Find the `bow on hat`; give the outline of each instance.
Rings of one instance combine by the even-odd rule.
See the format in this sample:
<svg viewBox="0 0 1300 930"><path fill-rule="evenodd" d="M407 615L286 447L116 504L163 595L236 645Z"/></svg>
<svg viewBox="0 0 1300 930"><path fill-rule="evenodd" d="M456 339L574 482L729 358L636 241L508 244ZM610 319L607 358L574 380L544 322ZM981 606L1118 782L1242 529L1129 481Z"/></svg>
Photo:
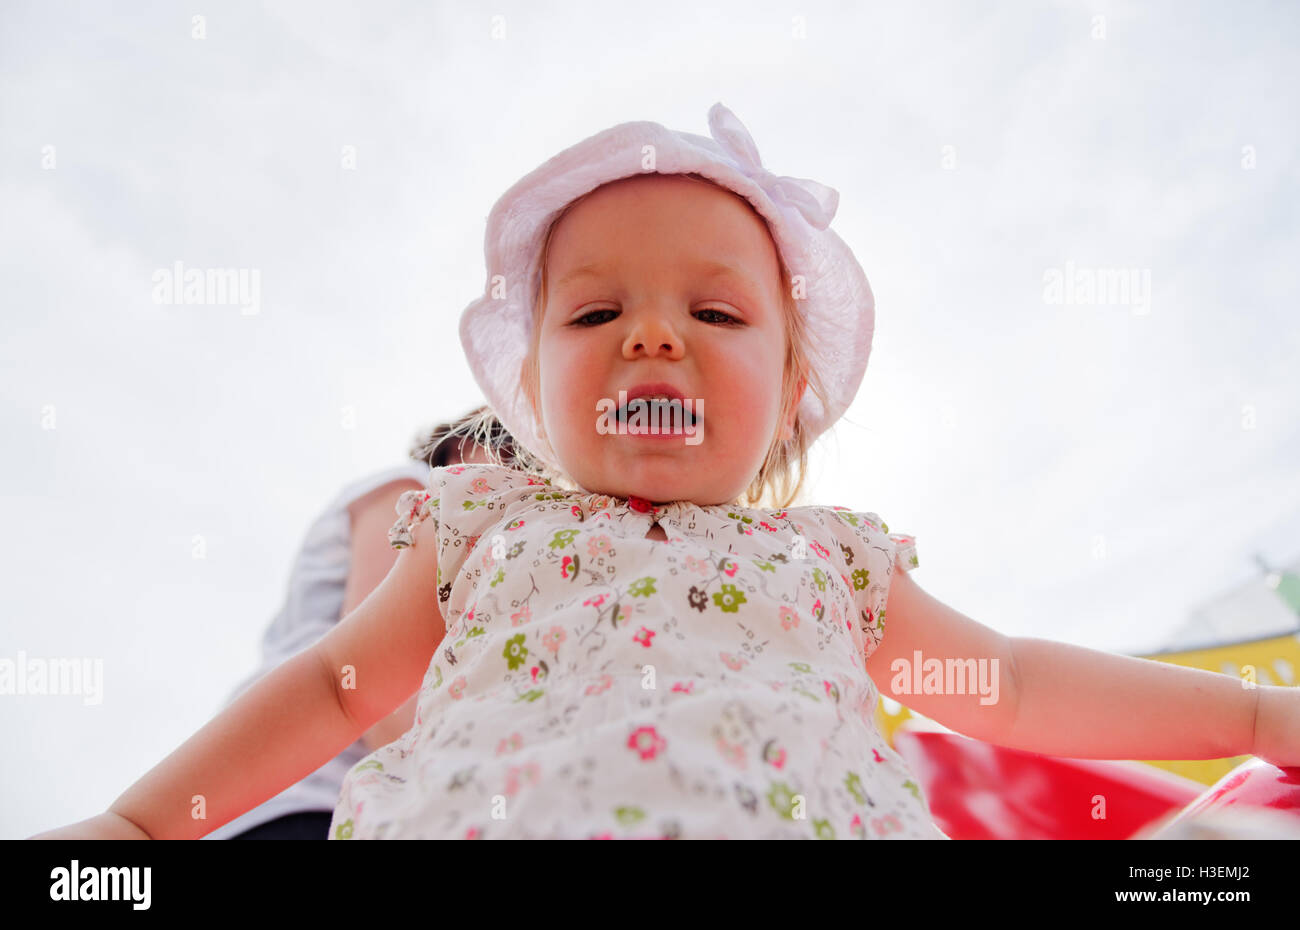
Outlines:
<svg viewBox="0 0 1300 930"><path fill-rule="evenodd" d="M758 184L773 201L784 208L797 210L811 226L819 230L826 230L838 208L838 191L812 180L786 176L777 176L763 167L755 144L745 127L731 111L720 102L714 104L709 111L708 120L711 135L737 162L742 173Z"/></svg>

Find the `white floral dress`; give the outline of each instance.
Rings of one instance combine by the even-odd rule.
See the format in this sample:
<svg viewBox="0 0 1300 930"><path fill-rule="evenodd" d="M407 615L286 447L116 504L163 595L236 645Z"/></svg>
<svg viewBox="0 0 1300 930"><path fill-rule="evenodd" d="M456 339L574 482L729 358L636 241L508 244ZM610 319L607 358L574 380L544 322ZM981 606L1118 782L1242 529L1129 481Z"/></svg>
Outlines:
<svg viewBox="0 0 1300 930"><path fill-rule="evenodd" d="M332 838L947 838L934 824L916 779L873 724L878 693L863 664L882 639L890 574L917 565L913 538L891 533L876 514L832 506L766 510L615 498L563 491L519 470L480 463L433 468L427 490L402 493L389 539L395 549L413 545L411 530L424 519L437 521L439 603L448 631L429 663L419 696L416 723L403 737L362 759L346 776L328 834ZM655 521L668 539L646 538Z"/></svg>

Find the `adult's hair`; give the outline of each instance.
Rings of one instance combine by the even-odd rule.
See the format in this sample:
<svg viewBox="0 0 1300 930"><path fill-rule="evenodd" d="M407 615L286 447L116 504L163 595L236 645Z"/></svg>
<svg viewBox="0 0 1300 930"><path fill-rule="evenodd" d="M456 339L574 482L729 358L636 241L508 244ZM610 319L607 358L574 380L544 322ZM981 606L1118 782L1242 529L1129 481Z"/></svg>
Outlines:
<svg viewBox="0 0 1300 930"><path fill-rule="evenodd" d="M506 465L515 464L516 450L513 438L495 418L482 429L476 429L489 411L488 406L479 406L456 420L437 424L414 443L409 450L410 457L417 461L426 462L433 468L461 462L466 446L480 445L491 461Z"/></svg>

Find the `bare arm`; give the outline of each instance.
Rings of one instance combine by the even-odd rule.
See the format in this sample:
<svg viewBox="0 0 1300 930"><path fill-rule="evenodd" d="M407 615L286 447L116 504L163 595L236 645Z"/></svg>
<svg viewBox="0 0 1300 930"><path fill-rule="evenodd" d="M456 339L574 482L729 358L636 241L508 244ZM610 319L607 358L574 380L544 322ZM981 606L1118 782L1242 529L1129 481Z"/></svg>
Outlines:
<svg viewBox="0 0 1300 930"><path fill-rule="evenodd" d="M387 532L395 520L394 504L398 496L407 489L419 489L424 486L412 479L400 479L373 490L350 506L350 565L341 614L346 617L386 576L394 564L399 553L388 544ZM397 740L414 725L418 695L418 689L395 711L380 720L361 737L362 742L372 751Z"/></svg>
<svg viewBox="0 0 1300 930"><path fill-rule="evenodd" d="M303 651L272 670L114 801L108 812L126 818L154 839L197 839L249 810L303 778L354 742L362 731L344 712L338 699L334 675L315 647Z"/></svg>
<svg viewBox="0 0 1300 930"><path fill-rule="evenodd" d="M940 602L919 587L908 572L896 567L892 575L884 614L885 626L883 638L864 666L881 694L905 705L955 731L987 742L998 742L1014 713L1015 672L1010 639ZM925 665L933 660L967 671L974 669L973 686L932 691L924 687ZM923 688L916 689L918 654ZM981 667L984 674L984 694L979 691Z"/></svg>
<svg viewBox="0 0 1300 930"><path fill-rule="evenodd" d="M124 817L154 839L192 839L201 837L280 792L336 756L418 688L429 660L445 633L437 600L436 540L432 521L424 521L412 534L417 545L401 551L385 580L352 612L313 647L294 656L259 680L219 715L133 785L111 805L108 813ZM191 815L200 807L196 797L201 795L205 820Z"/></svg>
<svg viewBox="0 0 1300 930"><path fill-rule="evenodd" d="M1268 687L1249 688L1233 676L1034 638L1015 638L1013 644L1019 689L1016 702L1017 712L1005 736L994 741L1009 747L1074 758L1167 760L1223 758L1255 752L1256 705Z"/></svg>
<svg viewBox="0 0 1300 930"><path fill-rule="evenodd" d="M995 744L1044 754L1076 758L1161 760L1222 758L1256 751L1256 701L1263 707L1259 748L1281 765L1296 741L1285 734L1296 729L1300 691L1264 686L1247 689L1234 677L1040 639L1007 637L970 619L922 591L907 572L896 570L891 581L883 640L865 664L880 692L960 733ZM935 659L944 670L937 693L916 693L918 651L923 685L927 662ZM948 665L964 674L948 674Z"/></svg>

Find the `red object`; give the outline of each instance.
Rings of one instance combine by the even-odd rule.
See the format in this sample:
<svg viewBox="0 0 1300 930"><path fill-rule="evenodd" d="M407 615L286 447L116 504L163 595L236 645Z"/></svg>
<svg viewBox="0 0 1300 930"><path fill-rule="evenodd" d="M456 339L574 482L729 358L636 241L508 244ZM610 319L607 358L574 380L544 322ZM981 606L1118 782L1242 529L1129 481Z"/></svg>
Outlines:
<svg viewBox="0 0 1300 930"><path fill-rule="evenodd" d="M894 746L916 775L938 828L953 839L1127 839L1146 824L1194 802L1204 787L1196 782L1138 763L1058 758L1003 747L951 733L918 730L905 726L894 732ZM1294 792L1289 803L1296 807Z"/></svg>
<svg viewBox="0 0 1300 930"><path fill-rule="evenodd" d="M1177 823L1201 813L1240 807L1265 808L1282 812L1300 820L1300 767L1280 768L1258 758L1252 758L1235 768L1184 808L1169 824Z"/></svg>

